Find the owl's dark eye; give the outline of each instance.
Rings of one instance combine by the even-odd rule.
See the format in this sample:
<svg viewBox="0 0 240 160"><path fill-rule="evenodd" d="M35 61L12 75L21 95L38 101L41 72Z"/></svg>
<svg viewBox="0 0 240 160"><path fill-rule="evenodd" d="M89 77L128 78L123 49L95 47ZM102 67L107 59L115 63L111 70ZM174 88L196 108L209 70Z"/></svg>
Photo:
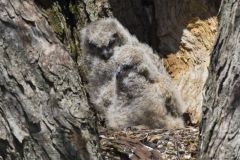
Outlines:
<svg viewBox="0 0 240 160"><path fill-rule="evenodd" d="M89 48L88 52L94 56L96 56L102 59L107 60L113 55L113 48L106 46L108 47L102 46L104 47L99 47L94 44L90 42L89 43Z"/></svg>

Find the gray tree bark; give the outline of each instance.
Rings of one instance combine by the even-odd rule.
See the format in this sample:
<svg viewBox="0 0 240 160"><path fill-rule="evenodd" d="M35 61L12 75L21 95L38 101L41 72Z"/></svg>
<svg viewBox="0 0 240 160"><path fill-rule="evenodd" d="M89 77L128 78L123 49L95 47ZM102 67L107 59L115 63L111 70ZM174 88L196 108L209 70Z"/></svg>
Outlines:
<svg viewBox="0 0 240 160"><path fill-rule="evenodd" d="M205 17L201 17L202 12L197 12L199 4L197 0L191 1L186 0L182 1L132 0L126 1L106 0L90 1L76 0L0 0L0 159L101 159L98 146L98 138L96 128L94 111L89 105L80 76L81 68L77 69L76 59L81 57L79 34L80 29L88 23L102 17L115 16L133 33L141 40L148 43L157 50L165 54L177 51L182 35L182 31L186 26L185 22L178 25L176 21L187 18L191 22L191 18L198 17L203 20L213 16L214 11ZM239 28L239 1L224 0L221 11L221 20L218 38L213 53L206 93L204 107L204 116L202 128L202 147L201 154L204 159L239 158L238 150L239 142L238 128L239 100L239 57L238 53L239 47ZM184 15L176 20L171 16L172 12L178 16L180 12ZM172 24L165 25L169 19L162 20L165 14L169 16ZM199 14L185 15L189 10ZM210 2L217 6L220 0L215 0ZM206 7L199 7L205 15ZM121 16L122 11L127 14ZM165 5L165 9L160 9Z"/></svg>
<svg viewBox="0 0 240 160"><path fill-rule="evenodd" d="M222 160L223 159L240 159L240 134L239 130L240 126L240 80L239 76L240 72L240 53L239 55L240 47L240 17L239 19L240 11L240 0L223 0L221 6L219 17L220 21L219 23L218 36L213 49L209 71L209 76L206 85L205 84L206 90L204 97L203 116L201 130L201 159L205 160L210 159Z"/></svg>
<svg viewBox="0 0 240 160"><path fill-rule="evenodd" d="M43 12L36 6L35 1L9 0L0 0L0 159L10 160L23 159L29 160L36 159L54 159L58 160L71 159L100 159L97 134L95 123L95 116L92 108L88 105L86 93L83 88L76 64L70 56L69 52L67 51L51 29Z"/></svg>

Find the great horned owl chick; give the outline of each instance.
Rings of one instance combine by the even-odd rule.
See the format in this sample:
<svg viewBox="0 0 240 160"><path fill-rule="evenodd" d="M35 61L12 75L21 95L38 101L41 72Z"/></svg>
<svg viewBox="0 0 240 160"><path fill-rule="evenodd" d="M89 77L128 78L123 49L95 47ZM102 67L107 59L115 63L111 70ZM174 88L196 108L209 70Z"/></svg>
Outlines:
<svg viewBox="0 0 240 160"><path fill-rule="evenodd" d="M86 74L88 93L89 93L91 102L96 106L101 106L96 108L101 111L103 110L110 101L107 96L112 94L112 90L111 83L112 79L117 67L116 63L113 59L114 48L127 44L135 44L139 42L135 37L131 36L129 32L114 18L109 18L103 19L91 23L81 30L81 46L83 55L81 56L80 65L87 74ZM104 103L104 107L102 107Z"/></svg>
<svg viewBox="0 0 240 160"><path fill-rule="evenodd" d="M153 128L173 128L184 127L184 123L181 115L186 111L184 105L176 89L175 90L170 78L163 65L156 65L154 60L158 59L159 60L157 56L153 54L152 50L146 45L139 43L139 45L125 45L116 49L115 50L114 54L116 54L115 58L118 68L115 77L115 96L112 103L107 111L107 122L109 127L116 128L122 128L135 125L144 125Z"/></svg>
<svg viewBox="0 0 240 160"><path fill-rule="evenodd" d="M111 18L107 19L103 19L92 23L82 30L81 35L81 45L83 52L81 63L87 70L87 87L91 102L101 114L105 116L107 126L113 128L123 128L136 125L144 125L153 128L160 128L164 127L171 128L184 126L182 115L185 109L180 97L175 89L167 72L157 56L153 52L151 48L145 44L141 43L125 29L123 27L116 19Z"/></svg>
<svg viewBox="0 0 240 160"><path fill-rule="evenodd" d="M127 43L131 44L138 43L138 41L135 37L131 36L129 32L114 18L108 18L106 19L102 19L92 23L82 29L81 33L81 42L82 54L80 62L80 65L86 74L87 85L87 89L90 97L90 99L93 104L100 112L106 112L102 110L111 102L108 96L113 94L111 82L115 71L116 71L116 63L112 58L115 47L118 47L126 44Z"/></svg>

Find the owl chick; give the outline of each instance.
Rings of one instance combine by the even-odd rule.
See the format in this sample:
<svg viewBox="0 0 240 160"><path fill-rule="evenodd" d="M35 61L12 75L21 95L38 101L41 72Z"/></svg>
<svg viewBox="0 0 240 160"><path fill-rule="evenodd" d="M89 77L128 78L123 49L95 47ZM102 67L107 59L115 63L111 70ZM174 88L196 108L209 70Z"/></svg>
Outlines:
<svg viewBox="0 0 240 160"><path fill-rule="evenodd" d="M138 40L127 31L116 19L112 18L108 18L106 19L102 19L91 23L81 30L81 44L82 54L79 63L80 67L86 72L87 88L90 98L91 103L93 103L98 111L106 112L102 110L108 106L105 104L110 104L111 102L107 96L112 94L112 87L108 85L110 85L114 74L117 68L116 63L113 59L114 49L118 47L122 46L128 43L131 44L138 43Z"/></svg>
<svg viewBox="0 0 240 160"><path fill-rule="evenodd" d="M116 49L114 53L116 55L115 60L117 64L118 68L115 74L115 92L113 100L107 111L107 125L113 128L122 128L137 125L144 125L150 128L175 128L184 127L184 124L182 116L186 109L177 90L174 87L169 76L165 70L163 65L158 65L154 64L154 60L159 59L148 46L143 44L138 45L125 45Z"/></svg>
<svg viewBox="0 0 240 160"><path fill-rule="evenodd" d="M81 32L81 46L83 53L80 65L84 67L87 72L87 89L91 102L99 113L105 117L107 127L118 129L138 125L144 125L151 128L171 128L184 127L182 116L185 111L185 106L182 101L179 93L175 88L171 81L171 79L165 69L158 56L154 54L152 49L148 45L141 43L133 36L115 19L111 18L107 18L92 23L84 28Z"/></svg>

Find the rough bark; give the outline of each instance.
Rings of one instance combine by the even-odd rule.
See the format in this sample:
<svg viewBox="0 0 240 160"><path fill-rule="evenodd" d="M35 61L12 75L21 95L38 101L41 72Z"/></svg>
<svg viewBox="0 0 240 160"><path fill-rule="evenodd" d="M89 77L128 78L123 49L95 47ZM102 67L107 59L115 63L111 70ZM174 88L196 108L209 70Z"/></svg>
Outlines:
<svg viewBox="0 0 240 160"><path fill-rule="evenodd" d="M212 52L211 61L209 69L209 76L207 80L204 99L202 124L201 131L201 158L205 160L208 159L240 159L240 135L239 131L240 125L239 121L240 113L240 80L239 76L240 70L240 56L239 52L240 48L240 29L239 27L240 21L239 17L240 13L240 0L223 0L222 3L219 15L220 23L219 22L218 36Z"/></svg>
<svg viewBox="0 0 240 160"><path fill-rule="evenodd" d="M65 47L70 53L74 60L80 57L81 54L79 33L82 28L87 24L100 18L111 16L110 6L107 0L90 0L86 1L80 0L35 0L35 2L44 14L52 29L56 34L58 39L63 43Z"/></svg>
<svg viewBox="0 0 240 160"><path fill-rule="evenodd" d="M94 113L88 104L87 100L76 65L62 44L51 30L45 17L33 1L9 0L1 0L0 3L0 159L57 159L96 159L100 158L99 154L97 133L96 131Z"/></svg>

